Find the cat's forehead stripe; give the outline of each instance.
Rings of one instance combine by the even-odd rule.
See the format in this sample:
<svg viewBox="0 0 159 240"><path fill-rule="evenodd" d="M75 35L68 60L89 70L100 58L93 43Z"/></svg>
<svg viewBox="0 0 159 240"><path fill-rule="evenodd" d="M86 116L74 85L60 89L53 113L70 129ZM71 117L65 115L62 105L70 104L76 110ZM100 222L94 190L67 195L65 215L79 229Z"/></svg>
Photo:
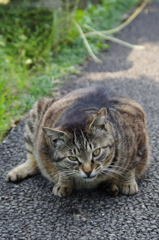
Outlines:
<svg viewBox="0 0 159 240"><path fill-rule="evenodd" d="M83 145L84 149L88 150L87 149L87 140L85 135L83 131L81 129L81 135L83 139Z"/></svg>
<svg viewBox="0 0 159 240"><path fill-rule="evenodd" d="M74 146L75 146L78 152L80 152L80 147L77 140L76 132L74 130L73 134L73 138L72 138Z"/></svg>

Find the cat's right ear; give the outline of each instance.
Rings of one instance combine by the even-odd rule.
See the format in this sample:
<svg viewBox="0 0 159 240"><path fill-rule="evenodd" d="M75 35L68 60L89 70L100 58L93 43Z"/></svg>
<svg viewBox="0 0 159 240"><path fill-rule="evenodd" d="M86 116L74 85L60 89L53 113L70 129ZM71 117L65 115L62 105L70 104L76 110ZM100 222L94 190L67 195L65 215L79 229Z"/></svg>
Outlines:
<svg viewBox="0 0 159 240"><path fill-rule="evenodd" d="M68 137L66 133L62 131L59 130L46 127L44 127L42 128L45 134L50 140L51 142L54 146L54 147L58 147L63 144L67 139L68 141Z"/></svg>
<svg viewBox="0 0 159 240"><path fill-rule="evenodd" d="M107 112L106 108L102 107L104 108L100 109L100 110L94 118L89 127L89 129L96 128L101 128L105 125L106 121Z"/></svg>

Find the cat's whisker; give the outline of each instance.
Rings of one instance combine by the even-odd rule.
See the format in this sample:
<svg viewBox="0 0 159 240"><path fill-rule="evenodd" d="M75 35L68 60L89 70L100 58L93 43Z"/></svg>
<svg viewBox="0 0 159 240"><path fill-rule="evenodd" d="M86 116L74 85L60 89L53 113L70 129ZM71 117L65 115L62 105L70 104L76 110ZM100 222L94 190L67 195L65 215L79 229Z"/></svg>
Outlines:
<svg viewBox="0 0 159 240"><path fill-rule="evenodd" d="M64 146L65 146L72 151L72 147L71 149L68 145L64 144Z"/></svg>
<svg viewBox="0 0 159 240"><path fill-rule="evenodd" d="M106 172L102 171L98 173L103 176L107 175L111 177L115 177L116 179L116 177L112 175L113 174Z"/></svg>
<svg viewBox="0 0 159 240"><path fill-rule="evenodd" d="M61 171L61 174L72 175L74 175L74 173L69 171L65 171L65 169L62 173Z"/></svg>
<svg viewBox="0 0 159 240"><path fill-rule="evenodd" d="M125 167L123 167L112 165L112 166L110 164L109 166L108 165L109 169L114 169L115 167L115 169L119 169L124 171L125 169ZM110 167L110 166L112 167L110 168Z"/></svg>
<svg viewBox="0 0 159 240"><path fill-rule="evenodd" d="M97 166L96 165L95 170L97 170L101 169L101 166Z"/></svg>
<svg viewBox="0 0 159 240"><path fill-rule="evenodd" d="M102 170L106 173L109 172L114 173L123 177L126 177L119 171L117 171L110 168L111 169L107 168Z"/></svg>
<svg viewBox="0 0 159 240"><path fill-rule="evenodd" d="M111 163L108 167L110 168L108 169L112 169L117 168L115 169L120 169L124 172L127 168L128 169L129 166L130 168L131 164L127 164L127 165L123 167L116 165L111 165Z"/></svg>

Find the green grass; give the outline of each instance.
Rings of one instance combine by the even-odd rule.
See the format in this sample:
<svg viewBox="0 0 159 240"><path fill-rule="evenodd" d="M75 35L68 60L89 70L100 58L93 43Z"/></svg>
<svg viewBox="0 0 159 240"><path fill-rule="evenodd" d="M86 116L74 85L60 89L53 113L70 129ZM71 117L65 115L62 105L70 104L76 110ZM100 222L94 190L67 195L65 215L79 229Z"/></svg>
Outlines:
<svg viewBox="0 0 159 240"><path fill-rule="evenodd" d="M11 3L5 6L0 5L0 140L5 135L8 129L13 125L15 120L19 119L24 117L26 112L30 109L36 100L44 96L53 96L53 93L58 89L59 83L66 78L68 74L77 72L79 65L85 61L88 54L84 44L75 25L73 20L75 20L85 32L84 23L98 30L106 30L117 26L122 20L122 16L140 2L140 0L100 0L96 6L89 2L85 10L79 9L77 7L78 0L74 1L77 5L70 8L68 4L56 10L38 8L34 9L29 7L28 3L32 1L22 0L20 7L15 7L14 0ZM101 49L106 49L110 46L96 36L87 39L94 53L99 53Z"/></svg>

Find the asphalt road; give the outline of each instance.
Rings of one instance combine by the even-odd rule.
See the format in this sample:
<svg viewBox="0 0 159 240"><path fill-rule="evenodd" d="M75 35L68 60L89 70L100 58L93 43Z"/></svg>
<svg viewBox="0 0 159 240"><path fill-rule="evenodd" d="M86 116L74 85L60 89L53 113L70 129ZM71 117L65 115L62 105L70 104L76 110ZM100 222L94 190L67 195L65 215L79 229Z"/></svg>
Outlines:
<svg viewBox="0 0 159 240"><path fill-rule="evenodd" d="M81 240L103 239L120 240L126 239L137 240L159 240L159 143L159 139L158 135L159 131L159 3L155 3L149 5L131 24L118 34L119 38L135 44L141 44L145 46L143 51L131 50L116 44L111 44L111 49L100 56L103 60L103 64L98 64L90 61L84 68L82 73L79 77L71 76L61 89L61 93L67 92L77 88L95 84L102 84L107 85L121 94L132 98L139 102L144 108L146 112L151 144L151 165L145 178L139 183L139 194L132 196L126 196L120 195L115 198L110 197L103 187L94 191L83 191L77 192L66 198L59 198L52 195L52 184L39 174L18 184L6 183L5 178L6 174L12 167L25 160L26 154L24 147L23 132L24 122L20 123L8 136L0 146L0 231L0 239L37 239L60 240L64 239Z"/></svg>

